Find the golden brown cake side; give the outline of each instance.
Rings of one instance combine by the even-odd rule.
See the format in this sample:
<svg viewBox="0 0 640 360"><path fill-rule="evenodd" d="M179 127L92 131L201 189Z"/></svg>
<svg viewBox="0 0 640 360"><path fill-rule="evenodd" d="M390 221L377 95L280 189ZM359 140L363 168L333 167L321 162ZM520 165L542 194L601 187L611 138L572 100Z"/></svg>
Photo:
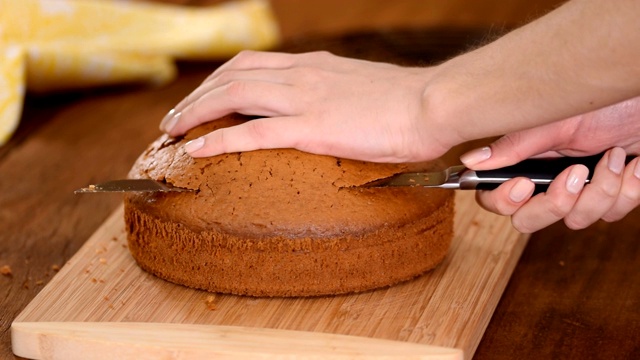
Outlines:
<svg viewBox="0 0 640 360"><path fill-rule="evenodd" d="M213 230L195 231L179 223L161 220L144 211L143 198L135 197L127 200L126 217L130 251L142 268L164 279L191 287L217 292L257 296L311 296L357 292L390 285L413 278L431 269L441 262L448 250L452 236L453 220L453 198L448 199L440 210L427 217L405 225L385 227L371 233L328 238L290 238L286 237L260 238L241 237Z"/></svg>

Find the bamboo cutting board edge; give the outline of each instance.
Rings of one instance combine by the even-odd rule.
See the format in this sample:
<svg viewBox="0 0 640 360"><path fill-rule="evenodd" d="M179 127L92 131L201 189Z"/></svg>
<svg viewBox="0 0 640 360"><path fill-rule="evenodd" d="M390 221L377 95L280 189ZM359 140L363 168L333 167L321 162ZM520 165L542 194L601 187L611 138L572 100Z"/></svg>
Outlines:
<svg viewBox="0 0 640 360"><path fill-rule="evenodd" d="M155 323L124 323L120 322L90 323L66 322L45 322L41 323L13 323L12 334L17 340L13 350L19 356L41 359L85 360L89 359L127 359L132 358L165 359L256 358L265 358L265 353L269 354L269 358L328 358L361 359L372 358L442 360L463 360L462 350L389 340L335 334L229 326Z"/></svg>
<svg viewBox="0 0 640 360"><path fill-rule="evenodd" d="M111 332L112 323L130 324L128 334L134 334L147 322L182 323L187 326L172 325L172 331L190 331L204 323L212 331L227 332L231 329L269 329L272 340L281 337L285 344L290 343L293 329L300 334L312 333L327 344L333 344L331 355L342 354L333 336L345 336L355 344L374 338L393 340L386 343L393 352L403 348L403 342L425 344L421 351L439 358L459 358L459 347L470 358L479 342L528 238L510 227L509 219L485 212L475 205L472 192L458 192L456 200L456 233L450 254L438 268L421 278L386 289L332 298L298 299L259 299L220 295L213 295L167 283L141 271L130 256L123 243L124 233L121 208L114 213L15 320L12 329L12 346L16 354L24 348L40 350L26 354L33 358L51 358L55 348L63 345L77 350L88 341L77 338L70 342L68 335L70 327L76 326L75 333L79 333L78 323L86 322L104 332L94 335L94 340L104 336L113 344L117 344ZM398 317L406 322L392 334L379 329L392 314L392 310L401 313ZM214 298L217 309L205 314L195 304L203 305L203 299ZM346 352L350 356L366 356L365 352ZM139 301L140 294L149 294L149 301ZM411 311L404 311L404 302L410 302ZM267 310L255 312L252 308L261 306ZM447 357L443 357L443 348L450 348ZM119 332L124 333L122 326L116 326ZM246 318L268 318L248 321ZM360 316L372 318L365 322ZM173 343L164 342L165 348Z"/></svg>

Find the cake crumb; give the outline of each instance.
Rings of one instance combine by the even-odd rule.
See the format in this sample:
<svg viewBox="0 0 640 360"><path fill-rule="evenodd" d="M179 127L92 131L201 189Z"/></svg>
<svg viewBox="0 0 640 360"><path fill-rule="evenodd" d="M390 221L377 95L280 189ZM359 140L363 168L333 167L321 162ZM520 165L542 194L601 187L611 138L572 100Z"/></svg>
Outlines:
<svg viewBox="0 0 640 360"><path fill-rule="evenodd" d="M44 281L42 280L36 280L35 285L40 286L44 284Z"/></svg>
<svg viewBox="0 0 640 360"><path fill-rule="evenodd" d="M105 258L100 258L99 261L101 264L107 264L107 259Z"/></svg>
<svg viewBox="0 0 640 360"><path fill-rule="evenodd" d="M205 304L209 310L216 310L215 299L215 297L210 295L210 296L207 297L205 301Z"/></svg>
<svg viewBox="0 0 640 360"><path fill-rule="evenodd" d="M110 300L108 296L105 295L103 299L106 301L109 301Z"/></svg>
<svg viewBox="0 0 640 360"><path fill-rule="evenodd" d="M55 272L57 272L61 269L59 265L55 264L51 265L51 270Z"/></svg>
<svg viewBox="0 0 640 360"><path fill-rule="evenodd" d="M90 282L91 281L92 283L96 283L99 281L95 278L91 278Z"/></svg>
<svg viewBox="0 0 640 360"><path fill-rule="evenodd" d="M96 185L92 184L91 184L88 186L89 190L94 191L96 189Z"/></svg>
<svg viewBox="0 0 640 360"><path fill-rule="evenodd" d="M5 276L11 277L13 275L11 267L8 265L2 265L4 266L0 267L0 274L4 275Z"/></svg>

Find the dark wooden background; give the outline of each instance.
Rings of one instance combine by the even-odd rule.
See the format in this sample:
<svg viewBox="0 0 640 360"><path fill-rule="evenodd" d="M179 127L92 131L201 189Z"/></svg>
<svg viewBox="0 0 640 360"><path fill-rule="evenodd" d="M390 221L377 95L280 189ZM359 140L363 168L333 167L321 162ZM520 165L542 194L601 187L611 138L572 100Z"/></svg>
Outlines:
<svg viewBox="0 0 640 360"><path fill-rule="evenodd" d="M160 119L170 108L196 87L219 63L180 63L180 78L162 89L126 86L27 98L23 118L17 133L8 144L0 148L0 266L9 265L13 274L0 276L0 358L13 358L10 348L10 324L17 315L107 217L121 201L120 195L74 196L72 190L91 183L125 176L130 166L146 145L160 134L157 128ZM476 353L475 359L528 359L565 358L640 359L640 224L640 211L636 210L620 222L609 224L602 222L581 231L570 231L561 224L554 225L533 235L516 269ZM553 0L530 2L522 0L500 1L353 0L348 2L335 0L272 0L285 37L282 50L295 52L326 49L342 55L409 64L425 64L445 59L542 14L558 4ZM218 1L166 1L196 6Z"/></svg>

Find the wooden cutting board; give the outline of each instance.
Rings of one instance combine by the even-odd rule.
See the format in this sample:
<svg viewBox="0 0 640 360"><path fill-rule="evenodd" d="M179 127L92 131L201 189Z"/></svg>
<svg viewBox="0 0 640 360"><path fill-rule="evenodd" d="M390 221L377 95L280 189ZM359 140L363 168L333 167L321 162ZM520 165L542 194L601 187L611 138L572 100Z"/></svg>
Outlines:
<svg viewBox="0 0 640 360"><path fill-rule="evenodd" d="M419 278L393 287L358 294L312 298L258 298L213 294L168 283L139 269L127 250L122 208L118 209L97 231L12 323L12 346L15 355L37 359L165 359L226 357L297 358L351 358L386 357L432 359L471 359L528 238L513 229L508 218L488 213L475 204L473 191L458 191L456 195L455 237L449 254L439 267Z"/></svg>

